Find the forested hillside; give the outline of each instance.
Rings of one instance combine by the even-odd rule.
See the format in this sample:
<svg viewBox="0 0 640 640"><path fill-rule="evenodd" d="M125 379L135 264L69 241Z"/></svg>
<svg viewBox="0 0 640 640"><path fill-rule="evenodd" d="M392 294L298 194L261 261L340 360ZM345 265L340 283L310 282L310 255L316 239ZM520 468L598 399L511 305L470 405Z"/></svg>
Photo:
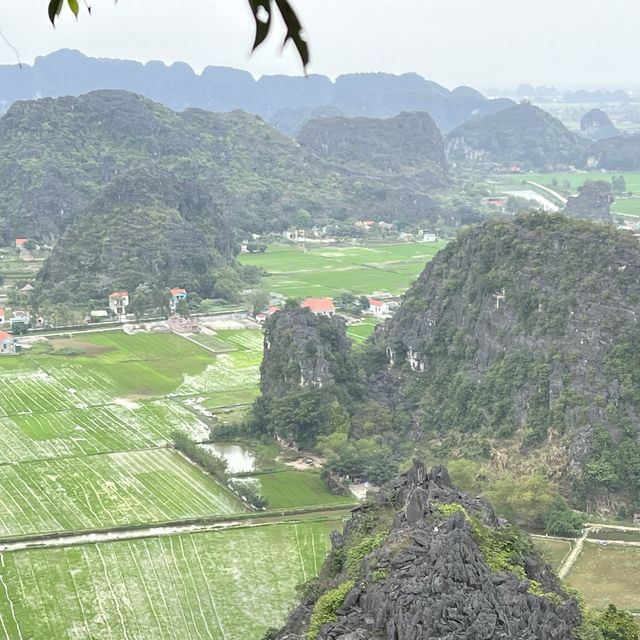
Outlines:
<svg viewBox="0 0 640 640"><path fill-rule="evenodd" d="M624 502L637 503L640 499L639 400L637 396L637 318L640 311L640 249L635 238L606 226L571 220L559 215L536 214L518 218L512 222L488 222L463 232L427 266L392 320L377 334L370 348L385 352L398 390L394 400L410 407L420 425L420 432L444 454L495 457L495 463L516 469L534 470L539 464L579 494L606 501L615 493Z"/></svg>
<svg viewBox="0 0 640 640"><path fill-rule="evenodd" d="M570 131L559 121L543 110L528 103L522 103L497 113L475 118L459 126L447 136L447 155L453 162L491 162L510 167L514 165L523 170L539 169L546 170L556 167L581 164L581 157L589 142Z"/></svg>
<svg viewBox="0 0 640 640"><path fill-rule="evenodd" d="M210 295L217 288L211 281L211 266L232 258L237 241L250 232L279 232L293 225L334 224L362 217L393 222L435 223L441 211L431 196L448 183L441 135L427 114L398 116L392 135L383 135L389 125L384 120L367 120L367 137L347 120L348 132L342 139L360 160L361 175L354 176L348 164L331 162L272 128L260 118L243 112L215 113L192 109L178 113L140 96L122 91L98 91L82 96L15 103L0 120L0 228L4 245L20 236L56 246L40 280L50 293L53 285L73 292L74 297L99 297L109 287L164 280ZM378 138L375 157L367 154L370 138ZM386 163L397 169L383 174L379 168ZM404 158L407 147L414 147L410 158Z"/></svg>

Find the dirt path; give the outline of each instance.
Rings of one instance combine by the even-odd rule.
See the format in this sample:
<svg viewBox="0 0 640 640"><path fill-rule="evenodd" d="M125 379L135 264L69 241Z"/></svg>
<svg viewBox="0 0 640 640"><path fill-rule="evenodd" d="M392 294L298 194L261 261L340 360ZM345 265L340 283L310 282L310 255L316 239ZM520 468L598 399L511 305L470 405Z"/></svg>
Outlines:
<svg viewBox="0 0 640 640"><path fill-rule="evenodd" d="M558 572L558 577L565 578L571 568L579 556L581 552L588 534L590 532L590 528L586 527L583 530L582 536L577 540L574 547L564 561Z"/></svg>
<svg viewBox="0 0 640 640"><path fill-rule="evenodd" d="M320 518L333 517L340 518L342 514L349 514L350 505L337 505L304 509L295 513L279 512L249 514L248 518L232 518L225 520L196 524L190 523L166 525L159 525L133 529L123 529L82 533L66 533L56 536L31 537L28 539L0 542L0 553L33 549L57 548L105 542L140 539L154 537L164 537L179 534L209 532L235 528L253 528L288 523L297 524L316 517Z"/></svg>

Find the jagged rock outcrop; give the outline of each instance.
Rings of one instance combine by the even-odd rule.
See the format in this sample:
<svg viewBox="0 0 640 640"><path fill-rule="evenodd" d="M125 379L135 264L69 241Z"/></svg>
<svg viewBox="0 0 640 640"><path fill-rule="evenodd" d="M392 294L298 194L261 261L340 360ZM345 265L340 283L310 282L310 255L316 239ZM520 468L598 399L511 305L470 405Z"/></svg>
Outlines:
<svg viewBox="0 0 640 640"><path fill-rule="evenodd" d="M598 140L618 136L620 132L616 128L611 121L606 113L600 109L594 108L589 111L581 118L580 129L584 136L592 140Z"/></svg>
<svg viewBox="0 0 640 640"><path fill-rule="evenodd" d="M428 264L392 319L379 329L368 349L386 359L390 369L376 369L371 375L369 388L377 384L393 391L389 406L401 406L412 413L417 428L414 436L456 455L493 456L502 467L533 470L543 463L551 476L585 496L608 495L608 508L640 499L640 405L638 367L640 300L640 248L636 239L609 226L571 220L558 214L534 214L509 221L488 222L463 232Z"/></svg>
<svg viewBox="0 0 640 640"><path fill-rule="evenodd" d="M600 181L587 181L577 195L569 198L563 210L564 214L576 218L597 221L611 221L613 217L611 213L611 205L614 200L611 190L611 183L599 180Z"/></svg>
<svg viewBox="0 0 640 640"><path fill-rule="evenodd" d="M516 166L521 169L546 169L576 164L581 160L582 153L588 145L587 141L569 130L558 120L543 110L528 103L522 103L499 112L470 120L452 131L446 138L446 149L449 159L454 162L490 162L505 166Z"/></svg>
<svg viewBox="0 0 640 640"><path fill-rule="evenodd" d="M344 381L345 369L349 367L349 359L351 348L351 341L347 338L345 319L339 316L329 317L314 315L310 310L301 308L287 308L276 313L265 322L264 355L261 367L261 393L267 397L280 397L297 388L329 386Z"/></svg>
<svg viewBox="0 0 640 640"><path fill-rule="evenodd" d="M452 484L444 467L434 467L430 472L418 461L410 470L384 487L376 497L355 512L341 535L333 536L333 547L319 578L307 585L303 601L277 636L278 640L430 640L434 638L454 640L573 640L574 630L581 622L578 604L575 598L567 594L528 537L498 521L487 501L460 493Z"/></svg>
<svg viewBox="0 0 640 640"><path fill-rule="evenodd" d="M344 408L358 392L359 379L351 353L351 341L347 338L345 320L340 317L315 316L310 310L289 304L265 322L264 353L261 369L261 395L255 402L251 419L255 430L275 436L279 441L294 446L308 448L314 445L317 438L339 429L348 429L349 418Z"/></svg>

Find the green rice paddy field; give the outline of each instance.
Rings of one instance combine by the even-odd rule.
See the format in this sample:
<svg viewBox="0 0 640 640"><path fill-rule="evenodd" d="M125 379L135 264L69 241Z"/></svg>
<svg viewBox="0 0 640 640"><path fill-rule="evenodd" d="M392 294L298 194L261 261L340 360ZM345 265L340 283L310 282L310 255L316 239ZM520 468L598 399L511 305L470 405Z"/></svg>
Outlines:
<svg viewBox="0 0 640 640"><path fill-rule="evenodd" d="M297 298L331 296L344 292L360 294L370 294L376 291L385 291L392 294L399 294L405 291L423 270L425 265L446 243L442 241L431 243L411 243L358 246L349 245L316 247L308 249L287 245L270 245L264 254L244 254L238 258L244 264L263 268L268 274L262 286L270 291Z"/></svg>
<svg viewBox="0 0 640 640"><path fill-rule="evenodd" d="M600 608L605 608L612 603L619 607L640 613L640 548L597 544L589 542L585 544L583 549L567 576L567 582L581 593L590 605Z"/></svg>
<svg viewBox="0 0 640 640"><path fill-rule="evenodd" d="M352 496L343 496L328 494L323 480L317 472L289 470L273 473L267 473L256 476L260 492L269 500L269 509L273 510L311 506L333 506L342 504L349 505L354 504L355 500Z"/></svg>
<svg viewBox="0 0 640 640"><path fill-rule="evenodd" d="M39 346L21 356L0 358L0 539L17 540L25 536L50 535L202 519L247 516L248 508L235 495L178 453L166 447L174 430L184 430L197 440L207 439L210 416L242 411L257 395L262 347L262 332L249 330L223 330L201 336L202 346L171 334L90 333L52 339L51 349ZM222 531L193 534L184 533L109 542L4 552L0 557L0 639L102 639L191 638L231 640L260 637L267 627L280 625L295 600L295 586L317 574L329 546L329 531L340 526L339 513L319 519L274 523L232 528ZM275 509L349 505L354 500L330 495L317 474L283 470L269 475L264 488ZM54 350L70 349L79 355L56 355Z"/></svg>
<svg viewBox="0 0 640 640"><path fill-rule="evenodd" d="M0 637L13 640L85 640L90 638L121 640L258 640L267 628L280 625L296 599L295 586L318 574L330 545L329 532L342 525L335 521L290 523L97 544L87 544L65 548L4 553L0 557Z"/></svg>
<svg viewBox="0 0 640 640"><path fill-rule="evenodd" d="M180 454L168 449L148 450L54 459L0 466L0 537L67 531L78 531L145 523L154 524L160 522L246 512L244 505L210 476L203 473Z"/></svg>

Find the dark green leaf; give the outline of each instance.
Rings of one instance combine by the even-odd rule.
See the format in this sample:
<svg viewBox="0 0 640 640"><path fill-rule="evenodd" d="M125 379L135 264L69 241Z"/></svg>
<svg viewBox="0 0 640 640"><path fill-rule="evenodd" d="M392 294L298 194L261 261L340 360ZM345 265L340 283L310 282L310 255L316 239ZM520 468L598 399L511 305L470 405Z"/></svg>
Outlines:
<svg viewBox="0 0 640 640"><path fill-rule="evenodd" d="M48 7L48 13L51 23L55 25L55 18L59 15L63 5L64 0L50 0Z"/></svg>

